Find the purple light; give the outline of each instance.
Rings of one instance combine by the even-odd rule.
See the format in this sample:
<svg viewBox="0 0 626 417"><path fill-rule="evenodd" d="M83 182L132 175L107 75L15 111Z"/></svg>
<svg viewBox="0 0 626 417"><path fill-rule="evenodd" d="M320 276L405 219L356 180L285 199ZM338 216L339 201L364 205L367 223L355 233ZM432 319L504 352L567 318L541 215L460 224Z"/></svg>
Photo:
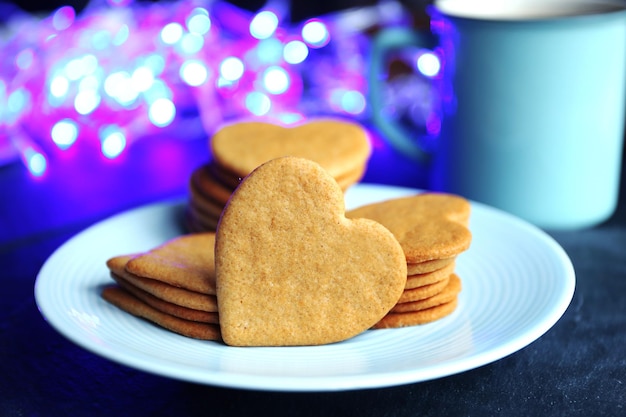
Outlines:
<svg viewBox="0 0 626 417"><path fill-rule="evenodd" d="M83 147L73 147L75 141L97 141L102 155L108 159L116 159L138 136L147 136L186 117L199 117L208 132L226 119L251 115L267 117L284 122L301 120L306 115L337 113L356 115L364 114L366 63L360 55L365 34L333 23L333 16L312 19L301 25L291 25L283 18L289 15L286 2L268 2L274 8L252 13L239 9L225 1L185 0L155 4L128 0L106 0L77 14L71 6L63 6L46 17L28 16L17 25L7 26L14 31L0 41L0 51L15 58L0 64L0 140L8 140L7 129L27 127L29 145L20 145L19 152L31 175L40 175L48 169L48 159L36 146L38 142L49 141L59 153L71 147L76 150L63 157L80 157ZM330 98L340 86L343 93ZM331 31L334 37L340 44L331 43ZM108 127L99 131L95 126Z"/></svg>

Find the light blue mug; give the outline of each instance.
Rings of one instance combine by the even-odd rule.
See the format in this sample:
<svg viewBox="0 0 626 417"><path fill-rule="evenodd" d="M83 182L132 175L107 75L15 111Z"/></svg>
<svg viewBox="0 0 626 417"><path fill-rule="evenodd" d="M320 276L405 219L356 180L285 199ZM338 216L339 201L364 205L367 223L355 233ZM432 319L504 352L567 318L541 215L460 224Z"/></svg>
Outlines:
<svg viewBox="0 0 626 417"><path fill-rule="evenodd" d="M391 28L381 31L373 41L370 74L370 102L373 122L394 147L406 154L421 160L428 159L431 175L430 189L455 193L503 209L546 229L575 229L596 225L609 218L615 211L618 197L624 130L626 83L626 8L621 4L584 0L572 1L544 0L538 1L439 0L430 10L432 33L423 33L407 28ZM412 46L431 47L432 34L436 37L435 51L441 56L442 69L439 76L434 80L441 103L441 126L434 151L426 155L415 135L384 114L382 75L387 65L387 56L391 51Z"/></svg>

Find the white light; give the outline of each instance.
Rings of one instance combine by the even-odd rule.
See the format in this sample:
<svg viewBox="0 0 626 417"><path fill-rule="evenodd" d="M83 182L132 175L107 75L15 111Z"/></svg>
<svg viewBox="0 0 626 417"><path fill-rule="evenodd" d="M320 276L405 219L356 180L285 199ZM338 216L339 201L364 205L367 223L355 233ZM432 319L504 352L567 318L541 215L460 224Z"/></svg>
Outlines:
<svg viewBox="0 0 626 417"><path fill-rule="evenodd" d="M188 85L193 86L199 86L205 83L208 77L208 72L206 67L202 61L186 61L181 67L180 72L180 76Z"/></svg>
<svg viewBox="0 0 626 417"><path fill-rule="evenodd" d="M154 75L151 69L145 66L136 68L131 77L132 82L136 90L140 92L144 92L150 89L154 81Z"/></svg>
<svg viewBox="0 0 626 417"><path fill-rule="evenodd" d="M229 57L224 59L220 65L220 75L226 80L231 81L235 81L241 78L244 72L244 66L243 62L239 59L235 57Z"/></svg>
<svg viewBox="0 0 626 417"><path fill-rule="evenodd" d="M186 33L182 38L180 42L180 48L184 53L189 54L194 54L200 51L204 45L204 38L200 35L193 33Z"/></svg>
<svg viewBox="0 0 626 417"><path fill-rule="evenodd" d="M177 23L170 23L163 27L160 35L162 41L166 44L172 45L178 42L182 38L183 34L183 29L181 25Z"/></svg>
<svg viewBox="0 0 626 417"><path fill-rule="evenodd" d="M98 106L100 104L101 98L97 91L88 90L78 92L75 98L74 103L75 110L81 115L85 115L89 114L95 110Z"/></svg>
<svg viewBox="0 0 626 417"><path fill-rule="evenodd" d="M417 60L417 67L420 72L424 75L428 77L433 77L437 75L441 69L441 65L438 57L433 53L427 52L422 54L421 54Z"/></svg>
<svg viewBox="0 0 626 417"><path fill-rule="evenodd" d="M61 149L66 149L72 145L76 141L78 134L78 128L76 124L73 120L69 119L65 119L58 122L52 127L51 132L51 137L54 143Z"/></svg>
<svg viewBox="0 0 626 417"><path fill-rule="evenodd" d="M65 97L69 90L69 81L66 77L62 76L56 76L51 80L50 87L50 93L55 97L60 98Z"/></svg>
<svg viewBox="0 0 626 417"><path fill-rule="evenodd" d="M313 46L318 47L324 46L328 43L329 39L329 34L328 30L325 25L320 21L315 20L307 22L303 27L302 30L302 36L305 42Z"/></svg>
<svg viewBox="0 0 626 417"><path fill-rule="evenodd" d="M153 54L148 56L144 60L143 65L151 70L152 74L156 76L164 70L165 66L165 59L161 55L157 54Z"/></svg>
<svg viewBox="0 0 626 417"><path fill-rule="evenodd" d="M133 82L131 75L124 71L120 71L111 74L105 79L104 86L105 92L123 106L129 106L137 99L139 92Z"/></svg>
<svg viewBox="0 0 626 417"><path fill-rule="evenodd" d="M176 110L175 106L171 100L163 98L155 100L149 107L149 112L148 116L150 121L157 127L164 127L170 124L174 119L176 114Z"/></svg>
<svg viewBox="0 0 626 417"><path fill-rule="evenodd" d="M286 62L290 64L297 64L303 62L307 57L309 52L308 48L305 43L295 40L287 43L284 48L283 53L283 57Z"/></svg>
<svg viewBox="0 0 626 417"><path fill-rule="evenodd" d="M109 126L100 132L101 147L101 151L104 156L110 159L114 158L120 155L126 146L126 139L123 133L115 126Z"/></svg>
<svg viewBox="0 0 626 417"><path fill-rule="evenodd" d="M38 152L32 151L27 153L26 155L28 162L27 161L28 168L32 175L39 176L43 175L46 170L47 166L47 162L45 156Z"/></svg>
<svg viewBox="0 0 626 417"><path fill-rule="evenodd" d="M79 92L86 91L97 91L100 85L99 79L95 76L94 75L90 75L81 79L78 86L78 90Z"/></svg>
<svg viewBox="0 0 626 417"><path fill-rule="evenodd" d="M193 10L193 14L187 21L187 27L190 32L201 35L208 33L211 27L211 21L206 10L202 8L197 8Z"/></svg>
<svg viewBox="0 0 626 417"><path fill-rule="evenodd" d="M272 36L276 30L278 26L278 18L273 12L269 11L262 11L255 16L252 20L250 24L250 32L252 36L258 39L266 39Z"/></svg>
<svg viewBox="0 0 626 417"><path fill-rule="evenodd" d="M271 108L271 101L268 96L262 93L258 92L252 92L247 95L245 100L246 108L253 114L257 116L261 116L267 114Z"/></svg>
<svg viewBox="0 0 626 417"><path fill-rule="evenodd" d="M144 92L143 96L147 103L151 103L158 99L165 98L173 99L172 91L164 81L156 78L150 89Z"/></svg>
<svg viewBox="0 0 626 417"><path fill-rule="evenodd" d="M289 88L290 82L289 76L287 72L283 68L274 66L269 68L264 72L263 77L263 83L268 92L272 94L281 94L285 92Z"/></svg>

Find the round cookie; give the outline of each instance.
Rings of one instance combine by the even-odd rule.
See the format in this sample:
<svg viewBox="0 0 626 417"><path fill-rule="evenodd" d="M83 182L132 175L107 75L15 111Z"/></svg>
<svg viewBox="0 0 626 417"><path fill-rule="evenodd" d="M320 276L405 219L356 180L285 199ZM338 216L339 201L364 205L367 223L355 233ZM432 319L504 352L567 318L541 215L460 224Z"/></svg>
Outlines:
<svg viewBox="0 0 626 417"><path fill-rule="evenodd" d="M201 195L207 199L212 201L217 206L223 207L230 197L234 188L228 188L219 182L212 173L212 164L205 164L193 170L189 185L190 191Z"/></svg>
<svg viewBox="0 0 626 417"><path fill-rule="evenodd" d="M215 311L211 312L207 311L193 309L175 304L158 298L147 292L133 285L126 280L112 273L112 278L117 282L119 286L140 300L159 311L187 320L206 323L218 324L218 313Z"/></svg>
<svg viewBox="0 0 626 417"><path fill-rule="evenodd" d="M143 302L118 286L113 285L104 288L101 294L102 298L119 308L135 316L143 318L175 333L195 339L221 341L220 329L219 325L212 323L204 323L187 320L168 314L162 312Z"/></svg>
<svg viewBox="0 0 626 417"><path fill-rule="evenodd" d="M149 251L131 258L125 266L126 271L137 276L149 278L189 290L205 294L216 294L215 283L214 251L215 233L204 233L202 234L193 234L176 237Z"/></svg>
<svg viewBox="0 0 626 417"><path fill-rule="evenodd" d="M409 276L419 274L427 273L436 271L449 265L455 261L456 256L440 259L435 259L418 263L407 263L407 272Z"/></svg>
<svg viewBox="0 0 626 417"><path fill-rule="evenodd" d="M413 312L401 313L389 313L372 328L376 329L399 328L425 324L433 322L449 315L454 312L458 304L458 298L452 299L452 301L423 310Z"/></svg>
<svg viewBox="0 0 626 417"><path fill-rule="evenodd" d="M107 261L107 265L110 270L111 274L122 278L134 286L143 290L160 299L174 304L192 309L210 312L217 312L217 299L215 295L206 294L192 291L165 283L151 278L140 277L126 271L125 267L128 261L132 259L133 255L124 255L111 258Z"/></svg>
<svg viewBox="0 0 626 417"><path fill-rule="evenodd" d="M405 290L412 289L435 283L450 276L454 271L455 263L453 262L437 270L430 272L419 274L409 275L407 278L407 282L405 286Z"/></svg>
<svg viewBox="0 0 626 417"><path fill-rule="evenodd" d="M443 290L448 284L450 277L446 277L446 278L434 283L412 289L404 290L397 303L404 303L414 301L422 300L433 296Z"/></svg>
<svg viewBox="0 0 626 417"><path fill-rule="evenodd" d="M456 274L452 274L447 286L440 292L428 298L416 301L403 303L399 303L390 311L393 313L403 313L422 310L429 308L452 301L461 292L461 280Z"/></svg>

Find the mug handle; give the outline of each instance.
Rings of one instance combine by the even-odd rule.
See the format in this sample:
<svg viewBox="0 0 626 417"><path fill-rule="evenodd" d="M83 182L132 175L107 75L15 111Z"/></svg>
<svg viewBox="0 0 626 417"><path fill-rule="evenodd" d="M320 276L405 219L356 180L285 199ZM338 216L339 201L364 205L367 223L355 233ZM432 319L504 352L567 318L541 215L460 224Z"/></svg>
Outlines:
<svg viewBox="0 0 626 417"><path fill-rule="evenodd" d="M400 27L383 29L374 36L371 47L368 75L369 102L373 124L379 129L391 146L403 154L420 162L426 162L429 158L429 153L424 149L413 139L407 129L389 119L383 115L383 83L380 79L380 75L386 71L386 56L388 51L409 46L425 48L433 48L436 44L435 40L431 33L410 28Z"/></svg>

